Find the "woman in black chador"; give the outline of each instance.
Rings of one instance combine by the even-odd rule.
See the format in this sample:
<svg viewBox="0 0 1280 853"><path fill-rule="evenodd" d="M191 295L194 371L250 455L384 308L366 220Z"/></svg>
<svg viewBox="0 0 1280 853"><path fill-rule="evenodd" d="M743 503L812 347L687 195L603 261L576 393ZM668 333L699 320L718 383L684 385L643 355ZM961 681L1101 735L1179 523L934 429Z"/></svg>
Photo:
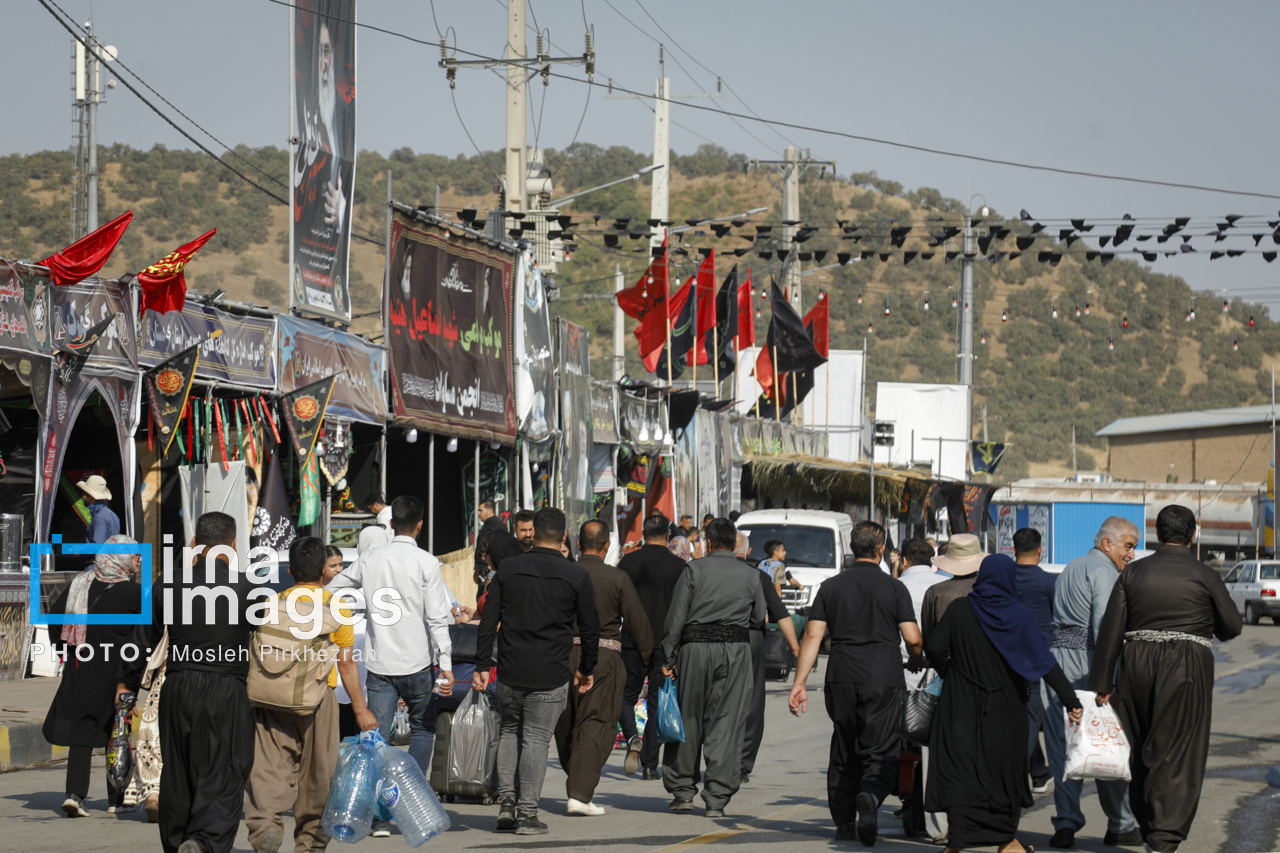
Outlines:
<svg viewBox="0 0 1280 853"><path fill-rule="evenodd" d="M954 602L925 642L929 663L945 680L932 731L930 775L925 786L927 811L946 811L949 820L948 853L972 847L996 846L1003 853L1016 853L1025 849L1016 836L1021 811L1033 804L1028 775L1027 703L1030 685L1042 679L1058 694L1074 725L1080 723L1081 705L1038 630L1031 612L1016 599L1015 562L1007 556L996 554L983 559L971 594Z"/></svg>

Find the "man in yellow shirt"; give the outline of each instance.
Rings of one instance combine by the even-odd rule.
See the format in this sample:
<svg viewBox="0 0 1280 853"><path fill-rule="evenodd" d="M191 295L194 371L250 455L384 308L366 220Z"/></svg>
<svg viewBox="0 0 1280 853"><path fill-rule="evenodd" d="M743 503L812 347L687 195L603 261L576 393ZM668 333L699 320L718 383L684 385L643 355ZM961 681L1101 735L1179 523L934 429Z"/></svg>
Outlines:
<svg viewBox="0 0 1280 853"><path fill-rule="evenodd" d="M244 808L250 843L258 853L277 853L284 837L282 815L292 808L295 819L295 850L299 852L324 850L329 840L320 825L338 757L338 703L333 689L325 689L315 710L292 710L255 706L252 713L256 729L254 763L247 782ZM352 650L354 634L351 624L340 624L315 653L317 660L337 660L327 675L328 688L336 688L339 675L350 697L356 719L363 731L377 728L377 720L367 707ZM284 605L296 591L320 590L323 609L329 612L331 595L321 585L327 557L325 545L316 537L301 537L290 546L290 572L296 584L281 594L277 628L295 624ZM344 607L338 611L349 621L350 613Z"/></svg>

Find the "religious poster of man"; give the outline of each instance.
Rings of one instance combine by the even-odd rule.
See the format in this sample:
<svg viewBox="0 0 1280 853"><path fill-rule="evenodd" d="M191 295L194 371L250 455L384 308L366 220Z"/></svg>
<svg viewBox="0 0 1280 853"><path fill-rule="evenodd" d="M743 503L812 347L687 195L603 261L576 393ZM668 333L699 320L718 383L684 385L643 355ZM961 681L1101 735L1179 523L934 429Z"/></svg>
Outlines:
<svg viewBox="0 0 1280 853"><path fill-rule="evenodd" d="M558 318L558 338L561 373L560 401L563 433L559 446L563 462L562 470L563 507L573 530L592 516L593 481L591 467L591 389L587 330L583 327Z"/></svg>
<svg viewBox="0 0 1280 853"><path fill-rule="evenodd" d="M292 42L294 141L292 148L291 306L348 321L351 316L349 289L349 253L356 151L355 128L355 0L297 0L293 17Z"/></svg>
<svg viewBox="0 0 1280 853"><path fill-rule="evenodd" d="M517 425L513 394L512 309L515 255L476 240L451 238L444 228L396 215L392 228L392 249L386 338L390 349L393 415L398 421L457 436L513 444Z"/></svg>

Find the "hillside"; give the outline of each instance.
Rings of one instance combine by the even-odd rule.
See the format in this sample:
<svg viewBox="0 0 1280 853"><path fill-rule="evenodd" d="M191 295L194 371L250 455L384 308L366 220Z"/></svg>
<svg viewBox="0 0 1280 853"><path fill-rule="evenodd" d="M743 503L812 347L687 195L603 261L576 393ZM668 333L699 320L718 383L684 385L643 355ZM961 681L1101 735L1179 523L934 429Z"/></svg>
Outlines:
<svg viewBox="0 0 1280 853"><path fill-rule="evenodd" d="M975 263L975 336L985 331L987 344L977 346L975 421L986 405L990 438L1011 442L999 478L1068 473L1072 424L1077 428L1082 470L1104 464L1094 432L1119 416L1266 402L1270 395L1269 359L1280 351L1280 331L1263 307L1235 301L1225 313L1211 292L1194 293L1184 281L1118 258L1107 265L1082 257L1078 247L1051 266L1030 250L1017 259ZM880 380L954 382L959 262L942 263L942 252L961 249L958 237L937 248L938 257L903 264L902 250L934 251L925 242L938 220L956 224L963 205L927 187L910 192L872 172L823 179L810 174L800 187L804 221L820 228L801 248L829 253L823 263L808 262L805 269L834 264L837 251L895 251L886 263L877 257L815 272L804 279L806 306L821 288L832 292L832 347L869 349L868 388ZM230 298L280 306L285 298L287 209L200 153L156 147L145 152L119 146L101 149L100 221L133 207L137 218L105 272L112 276L138 270L213 225L220 232L188 269L188 281L203 292L224 288ZM648 185L628 183L588 195L566 209L575 217L578 250L556 276L562 294L554 312L591 329L595 373L606 376L611 345L613 272L620 264L629 285L647 265L646 241L622 239L617 250L606 250L602 233L616 217L648 218ZM403 150L359 155L354 218L359 231L380 242L385 228L385 174L391 168L396 200L431 204L439 185L443 212L491 208L498 153L452 158ZM66 151L0 158L0 257L41 258L68 242L71 159ZM722 217L757 207L770 208L752 223L780 222L780 185L775 175L743 168L747 158L705 145L691 156L673 156L671 214L674 219ZM613 180L648 163L648 154L581 143L564 152L545 152L558 196ZM383 253L375 243L353 240L351 276L357 331L376 337ZM277 149L240 149L226 161L278 194L287 175L286 155ZM699 246L717 246L722 277L735 259L726 250L750 245L737 235L754 233L750 224L723 238L687 235L672 273L692 274ZM779 264L748 253L736 262L751 268L758 290ZM914 224L901 250L889 245L889 226ZM842 241L837 220L860 224L863 240ZM642 372L633 352L628 373ZM1002 223L994 213L983 227ZM763 336L767 313L756 329ZM1011 222L1015 235L1026 226Z"/></svg>

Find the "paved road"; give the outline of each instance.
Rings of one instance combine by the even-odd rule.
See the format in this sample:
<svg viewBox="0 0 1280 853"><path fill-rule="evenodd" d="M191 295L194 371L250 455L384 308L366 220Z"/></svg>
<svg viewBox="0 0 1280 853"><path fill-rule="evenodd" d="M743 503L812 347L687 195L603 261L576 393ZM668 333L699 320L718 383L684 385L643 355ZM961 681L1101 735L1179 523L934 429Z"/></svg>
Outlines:
<svg viewBox="0 0 1280 853"><path fill-rule="evenodd" d="M788 853L860 848L857 843L835 845L825 801L825 770L829 725L816 692L811 712L798 721L785 708L786 685L771 681L766 740L755 776L731 803L726 819L708 820L697 813L676 816L665 811L668 799L659 782L643 782L621 774L622 753L613 754L596 799L609 810L602 818L571 818L564 815L563 775L554 767L548 774L542 804L551 835L532 838L493 834L496 808L461 803L448 806L455 827L424 847L428 850L572 850L635 853L713 844L746 853L773 843L786 842ZM1245 853L1280 849L1280 790L1267 785L1266 770L1280 766L1280 727L1277 723L1278 682L1268 679L1280 670L1280 626L1247 627L1243 637L1218 649L1218 676L1209 769L1199 815L1184 853ZM94 816L72 821L60 815L64 769L59 766L0 775L0 848L29 851L158 850L156 831L137 814L117 818L105 815L105 789L100 769L95 769L89 805ZM1023 818L1021 840L1047 851L1053 798L1044 794ZM881 812L882 835L876 851L926 851L935 846L906 839L892 812L897 804L892 797ZM1089 823L1079 838L1079 850L1104 851L1099 839L1106 825L1089 786L1085 804ZM361 851L409 849L399 837L361 841ZM235 850L249 851L243 828Z"/></svg>

